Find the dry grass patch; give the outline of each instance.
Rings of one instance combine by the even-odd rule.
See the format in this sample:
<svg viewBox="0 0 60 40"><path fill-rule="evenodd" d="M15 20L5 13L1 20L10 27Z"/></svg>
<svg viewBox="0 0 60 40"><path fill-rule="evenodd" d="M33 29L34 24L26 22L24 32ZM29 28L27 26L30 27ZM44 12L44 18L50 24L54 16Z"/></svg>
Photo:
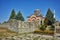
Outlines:
<svg viewBox="0 0 60 40"><path fill-rule="evenodd" d="M4 28L0 27L0 37L12 36L17 34L17 33L6 28Z"/></svg>

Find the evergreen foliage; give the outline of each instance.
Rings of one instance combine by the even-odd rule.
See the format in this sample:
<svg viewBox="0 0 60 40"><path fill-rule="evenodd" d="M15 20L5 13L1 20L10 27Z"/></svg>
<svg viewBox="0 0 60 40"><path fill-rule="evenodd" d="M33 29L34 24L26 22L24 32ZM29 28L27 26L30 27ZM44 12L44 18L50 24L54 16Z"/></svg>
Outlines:
<svg viewBox="0 0 60 40"><path fill-rule="evenodd" d="M9 21L11 19L15 19L16 15L14 9L13 9L10 16Z"/></svg>
<svg viewBox="0 0 60 40"><path fill-rule="evenodd" d="M16 16L16 14L14 10L15 9L13 9L10 16L9 20L14 19L24 21L24 17L23 17L21 12L19 11L17 14Z"/></svg>
<svg viewBox="0 0 60 40"><path fill-rule="evenodd" d="M16 16L16 20L19 20L24 21L24 19L20 11L19 11L17 15Z"/></svg>
<svg viewBox="0 0 60 40"><path fill-rule="evenodd" d="M55 21L54 15L50 9L50 7L48 10L44 21L46 21L44 23L48 25L52 25Z"/></svg>

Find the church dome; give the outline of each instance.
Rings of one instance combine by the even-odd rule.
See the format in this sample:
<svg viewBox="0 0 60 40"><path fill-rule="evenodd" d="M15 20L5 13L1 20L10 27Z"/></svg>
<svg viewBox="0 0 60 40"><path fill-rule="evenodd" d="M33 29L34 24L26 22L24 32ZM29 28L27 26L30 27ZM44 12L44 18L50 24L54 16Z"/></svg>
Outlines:
<svg viewBox="0 0 60 40"><path fill-rule="evenodd" d="M42 14L41 13L39 9L35 9L34 11L34 15L38 16Z"/></svg>
<svg viewBox="0 0 60 40"><path fill-rule="evenodd" d="M35 9L34 12L40 12L40 10L39 9Z"/></svg>

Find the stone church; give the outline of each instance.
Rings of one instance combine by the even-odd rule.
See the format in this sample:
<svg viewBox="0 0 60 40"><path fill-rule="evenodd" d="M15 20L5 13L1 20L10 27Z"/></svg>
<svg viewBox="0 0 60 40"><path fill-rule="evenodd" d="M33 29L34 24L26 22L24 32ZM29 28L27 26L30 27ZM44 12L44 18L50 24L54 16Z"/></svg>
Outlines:
<svg viewBox="0 0 60 40"><path fill-rule="evenodd" d="M40 24L44 24L44 17L42 15L40 10L38 9L34 10L34 13L30 16L27 17L27 21L30 22L38 22Z"/></svg>

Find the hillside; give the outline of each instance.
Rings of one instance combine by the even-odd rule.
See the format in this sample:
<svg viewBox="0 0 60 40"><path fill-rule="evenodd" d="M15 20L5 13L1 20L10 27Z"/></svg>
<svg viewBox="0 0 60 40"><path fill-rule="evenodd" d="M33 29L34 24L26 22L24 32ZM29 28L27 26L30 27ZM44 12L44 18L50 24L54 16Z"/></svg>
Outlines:
<svg viewBox="0 0 60 40"><path fill-rule="evenodd" d="M13 31L9 30L6 28L0 27L0 37L4 37L16 35L17 33Z"/></svg>

